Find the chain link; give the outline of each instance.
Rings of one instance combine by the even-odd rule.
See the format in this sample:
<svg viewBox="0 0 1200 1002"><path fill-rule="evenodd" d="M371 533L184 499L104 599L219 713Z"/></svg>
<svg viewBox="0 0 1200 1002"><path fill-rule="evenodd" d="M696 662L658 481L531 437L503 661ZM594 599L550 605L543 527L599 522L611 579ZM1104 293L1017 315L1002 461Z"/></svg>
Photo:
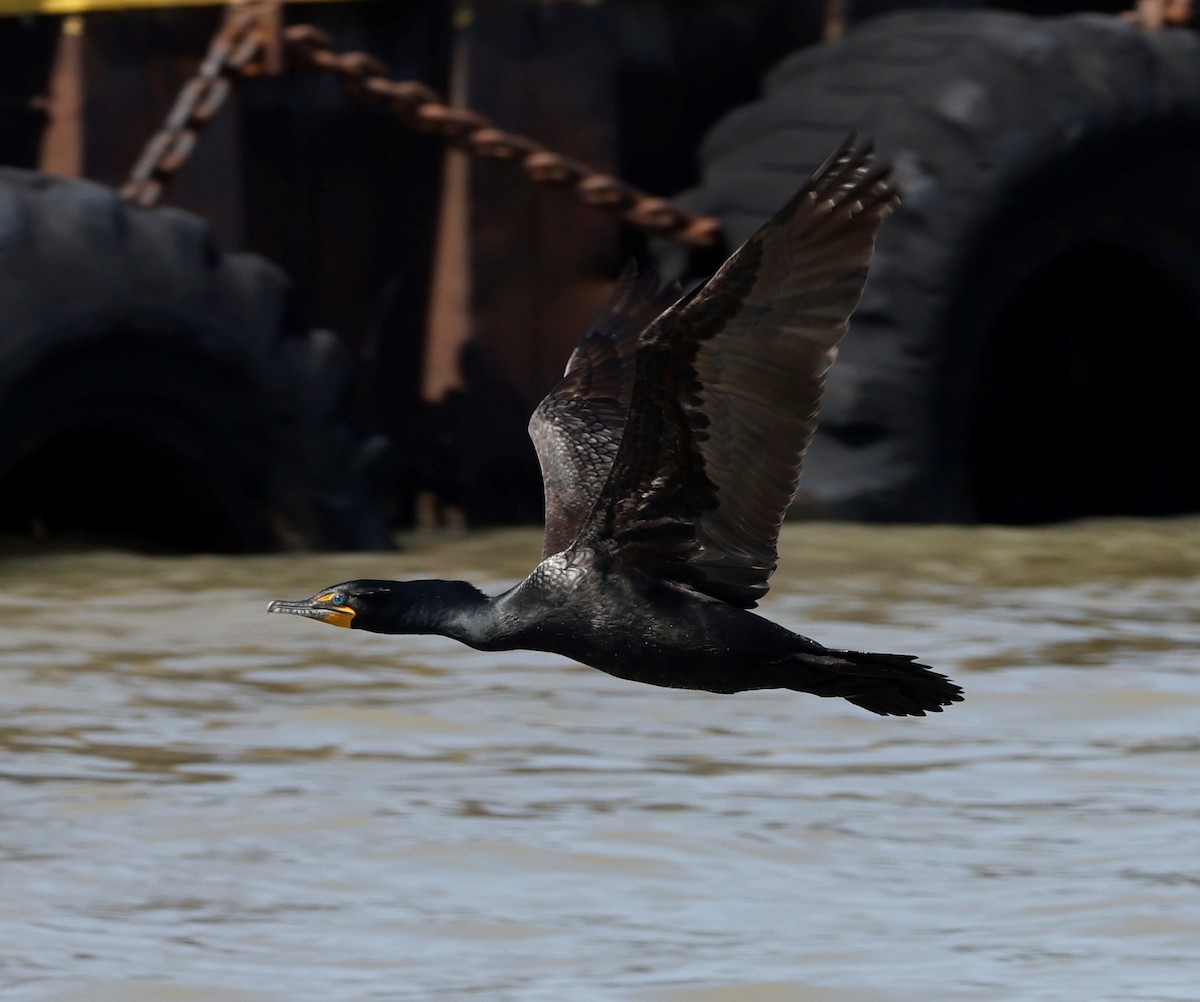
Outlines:
<svg viewBox="0 0 1200 1002"><path fill-rule="evenodd" d="M143 150L120 193L125 199L144 206L152 206L158 202L166 186L194 150L200 132L222 107L231 92L231 78L261 72L261 63L268 51L262 12L252 4L232 8L212 41L205 57L194 76L184 84L166 118L162 129L152 137Z"/></svg>
<svg viewBox="0 0 1200 1002"><path fill-rule="evenodd" d="M515 164L535 184L573 189L584 204L612 212L643 231L690 246L710 246L719 238L721 224L717 219L695 215L667 200L654 197L585 164L552 151L532 139L499 130L484 115L447 105L436 91L420 82L392 80L382 62L365 52L337 52L329 35L312 25L294 25L283 30L283 46L290 68L328 71L337 75L348 94L362 101L385 104L408 128L433 135L477 158ZM233 8L213 41L196 75L184 85L162 128L147 144L120 194L146 207L157 203L166 186L194 149L199 133L227 99L233 78L262 73L271 42L262 8L253 4Z"/></svg>

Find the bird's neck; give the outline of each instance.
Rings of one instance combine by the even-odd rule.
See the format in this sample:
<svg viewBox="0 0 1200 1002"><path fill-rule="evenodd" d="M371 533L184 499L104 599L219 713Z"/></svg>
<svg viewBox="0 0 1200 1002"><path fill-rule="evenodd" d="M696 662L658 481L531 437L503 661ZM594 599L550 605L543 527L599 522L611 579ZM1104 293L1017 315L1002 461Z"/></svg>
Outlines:
<svg viewBox="0 0 1200 1002"><path fill-rule="evenodd" d="M425 581L396 582L390 590L394 601L365 628L373 632L391 634L439 634L476 646L494 635L496 618L493 601L468 582L430 580Z"/></svg>

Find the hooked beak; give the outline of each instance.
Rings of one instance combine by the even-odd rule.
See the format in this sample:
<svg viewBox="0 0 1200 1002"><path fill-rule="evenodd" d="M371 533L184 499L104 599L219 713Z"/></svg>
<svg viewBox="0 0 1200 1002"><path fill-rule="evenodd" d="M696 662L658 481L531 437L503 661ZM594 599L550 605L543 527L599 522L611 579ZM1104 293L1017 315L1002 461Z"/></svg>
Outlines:
<svg viewBox="0 0 1200 1002"><path fill-rule="evenodd" d="M344 605L337 606L326 603L319 603L311 599L296 601L274 600L268 606L267 613L275 613L297 615L318 620L339 627L350 628L356 610Z"/></svg>

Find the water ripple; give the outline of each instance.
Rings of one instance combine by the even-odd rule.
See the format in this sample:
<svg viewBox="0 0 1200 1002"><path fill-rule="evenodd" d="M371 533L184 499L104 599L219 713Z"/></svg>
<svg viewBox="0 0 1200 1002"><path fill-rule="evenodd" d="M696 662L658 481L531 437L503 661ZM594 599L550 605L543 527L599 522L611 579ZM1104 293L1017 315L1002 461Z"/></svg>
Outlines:
<svg viewBox="0 0 1200 1002"><path fill-rule="evenodd" d="M472 652L436 637L384 638L264 617L265 602L350 576L463 576L501 587L536 559L537 534L513 531L414 541L401 555L163 559L105 553L13 558L0 569L0 803L0 987L6 999L268 1002L313 999L606 999L687 1002L905 1000L1184 1000L1200 981L1197 825L1200 691L1200 523L1103 521L1042 530L892 529L822 525L787 528L781 572L765 613L833 645L917 653L967 686L968 702L927 720L880 720L842 703L778 692L724 697L637 687L543 654Z"/></svg>

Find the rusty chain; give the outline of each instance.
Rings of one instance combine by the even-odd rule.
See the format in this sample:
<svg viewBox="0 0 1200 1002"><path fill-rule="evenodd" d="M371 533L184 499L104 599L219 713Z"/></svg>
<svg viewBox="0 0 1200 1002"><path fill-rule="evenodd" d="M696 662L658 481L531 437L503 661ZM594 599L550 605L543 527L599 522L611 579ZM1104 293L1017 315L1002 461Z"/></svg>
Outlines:
<svg viewBox="0 0 1200 1002"><path fill-rule="evenodd" d="M433 135L477 158L517 165L532 183L571 189L587 205L613 212L627 222L651 234L691 246L710 246L717 241L721 226L718 219L693 214L666 199L649 195L608 174L552 151L532 139L502 131L481 114L447 105L435 90L417 81L393 81L381 61L363 52L337 52L329 35L311 25L294 25L282 31L282 46L289 68L334 72L350 95L366 102L385 104L408 128ZM220 108L229 94L232 78L264 73L273 35L259 6L251 4L232 9L195 76L184 85L162 128L147 144L121 193L125 198L145 206L154 205L194 148L199 132Z"/></svg>
<svg viewBox="0 0 1200 1002"><path fill-rule="evenodd" d="M571 188L585 204L614 212L628 223L650 233L694 247L714 244L721 228L718 220L693 214L663 198L651 196L611 176L550 150L534 140L500 130L481 114L447 105L434 90L418 82L390 80L382 63L362 52L337 53L328 34L310 25L295 25L284 30L284 45L292 66L330 71L338 75L348 93L360 99L383 103L412 130L439 135L446 142L478 158L511 163L520 167L532 183Z"/></svg>
<svg viewBox="0 0 1200 1002"><path fill-rule="evenodd" d="M200 131L216 114L228 98L233 78L264 72L271 56L268 19L257 6L249 5L231 9L222 26L215 35L197 72L181 89L161 128L147 143L120 192L125 199L144 206L157 204L166 186L194 150Z"/></svg>

